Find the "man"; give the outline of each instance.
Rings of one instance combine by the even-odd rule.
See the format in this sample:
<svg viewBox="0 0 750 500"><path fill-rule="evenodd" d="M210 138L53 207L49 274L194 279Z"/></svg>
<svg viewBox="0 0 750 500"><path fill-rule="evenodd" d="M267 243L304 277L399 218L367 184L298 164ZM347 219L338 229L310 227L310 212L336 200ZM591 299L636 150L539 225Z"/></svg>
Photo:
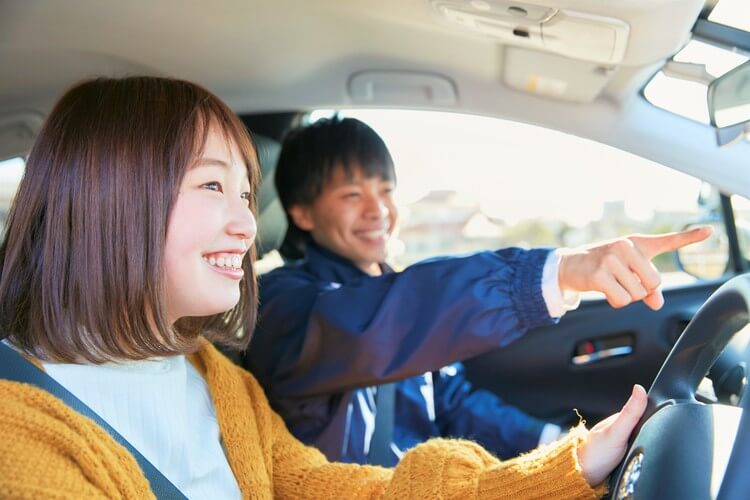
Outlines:
<svg viewBox="0 0 750 500"><path fill-rule="evenodd" d="M657 254L707 237L707 230L658 236L635 236L576 250L508 249L418 263L396 274L385 263L387 241L397 222L397 211L392 195L396 180L392 160L383 140L359 120L334 118L288 133L278 161L275 184L289 223L289 238L304 249L304 258L260 277L260 318L244 363L261 380L273 405L299 440L318 446L330 459L368 464L375 430L377 385L397 380L391 447L385 459L378 457L382 465L394 465L403 451L432 436L473 438L505 459L557 437L560 427L533 418L488 392L471 389L459 361L508 344L532 328L551 323L578 304L577 291L601 290L615 308L640 299L655 310L662 306L659 275L649 260Z"/></svg>

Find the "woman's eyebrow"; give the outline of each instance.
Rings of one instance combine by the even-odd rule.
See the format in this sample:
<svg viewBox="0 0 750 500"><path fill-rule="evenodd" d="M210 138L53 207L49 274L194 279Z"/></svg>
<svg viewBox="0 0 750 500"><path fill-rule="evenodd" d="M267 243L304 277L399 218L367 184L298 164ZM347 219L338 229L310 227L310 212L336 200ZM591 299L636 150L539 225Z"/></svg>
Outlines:
<svg viewBox="0 0 750 500"><path fill-rule="evenodd" d="M222 167L227 169L231 168L230 164L225 161L220 159L210 158L201 158L194 166L214 165Z"/></svg>
<svg viewBox="0 0 750 500"><path fill-rule="evenodd" d="M202 158L192 167L194 168L204 166L218 166L228 170L229 170L233 167L224 160L212 158ZM250 185L249 177L246 174L242 180L248 185Z"/></svg>

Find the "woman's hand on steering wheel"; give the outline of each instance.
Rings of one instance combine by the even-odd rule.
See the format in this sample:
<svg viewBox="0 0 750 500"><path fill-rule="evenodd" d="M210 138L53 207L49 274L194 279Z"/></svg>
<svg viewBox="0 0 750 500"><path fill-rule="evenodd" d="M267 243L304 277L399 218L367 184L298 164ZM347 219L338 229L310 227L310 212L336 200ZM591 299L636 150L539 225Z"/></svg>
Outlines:
<svg viewBox="0 0 750 500"><path fill-rule="evenodd" d="M578 450L578 456L584 477L590 485L596 486L602 483L621 461L628 448L628 440L632 431L638 423L646 408L647 402L647 393L641 385L635 385L631 395L620 412L612 415L595 425L588 433L586 438Z"/></svg>

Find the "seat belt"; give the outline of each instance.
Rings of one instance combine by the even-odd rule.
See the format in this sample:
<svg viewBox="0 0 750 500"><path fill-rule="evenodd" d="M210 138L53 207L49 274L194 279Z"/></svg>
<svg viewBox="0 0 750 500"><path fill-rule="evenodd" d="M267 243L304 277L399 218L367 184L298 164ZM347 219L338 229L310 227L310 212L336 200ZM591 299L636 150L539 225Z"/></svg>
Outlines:
<svg viewBox="0 0 750 500"><path fill-rule="evenodd" d="M0 340L0 379L4 379L29 384L41 389L60 399L68 406L82 415L89 418L106 431L135 458L147 479L156 498L160 500L187 500L186 496L175 487L167 478L121 435L89 407L42 370L37 367L13 349Z"/></svg>
<svg viewBox="0 0 750 500"><path fill-rule="evenodd" d="M378 386L375 401L375 425L369 448L368 459L368 464L379 465L388 467L392 466L394 452L392 451L391 446L393 439L393 434L395 407L395 394L396 382Z"/></svg>

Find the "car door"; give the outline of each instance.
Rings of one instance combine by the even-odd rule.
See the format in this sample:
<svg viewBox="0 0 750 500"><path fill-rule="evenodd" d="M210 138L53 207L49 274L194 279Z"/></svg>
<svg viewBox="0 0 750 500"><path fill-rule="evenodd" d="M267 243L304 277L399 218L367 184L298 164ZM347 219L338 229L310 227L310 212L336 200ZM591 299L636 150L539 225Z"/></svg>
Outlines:
<svg viewBox="0 0 750 500"><path fill-rule="evenodd" d="M591 424L617 411L627 398L634 382L648 388L674 343L694 314L706 299L724 280L717 279L664 290L665 304L659 311L653 311L640 302L621 309L613 309L603 300L584 301L578 309L565 315L557 325L536 329L509 346L465 362L468 375L475 387L488 389L531 413L549 420L567 424L578 420L573 407Z"/></svg>
<svg viewBox="0 0 750 500"><path fill-rule="evenodd" d="M487 389L539 416L562 423L575 423L579 418L570 409L575 408L591 423L617 411L627 398L634 383L639 383L648 389L670 350L695 313L705 301L724 281L748 268L747 245L744 227L747 216L747 200L734 195L735 209L729 197L722 196L720 202L723 217L714 226L714 238L728 243L721 248L725 253L727 267L721 277L697 280L689 284L668 286L664 291L665 305L658 311L651 310L642 303L635 303L621 309L613 309L603 299L583 301L578 309L567 314L555 325L534 330L510 346L470 360L466 363L468 375L476 387ZM708 375L719 393L723 372Z"/></svg>

